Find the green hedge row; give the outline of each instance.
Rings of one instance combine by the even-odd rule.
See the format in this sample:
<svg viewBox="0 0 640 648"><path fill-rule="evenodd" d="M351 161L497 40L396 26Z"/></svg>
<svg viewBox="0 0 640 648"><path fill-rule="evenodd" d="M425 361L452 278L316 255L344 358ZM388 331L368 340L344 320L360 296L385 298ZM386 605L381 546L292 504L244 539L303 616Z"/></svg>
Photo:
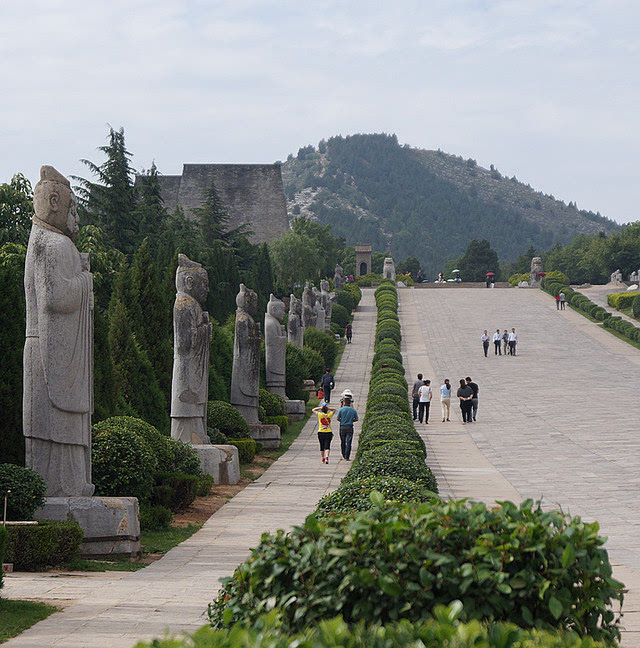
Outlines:
<svg viewBox="0 0 640 648"><path fill-rule="evenodd" d="M632 291L630 292L620 292L607 294L607 301L608 305L618 310L621 310L631 308L634 300L640 293L637 291Z"/></svg>

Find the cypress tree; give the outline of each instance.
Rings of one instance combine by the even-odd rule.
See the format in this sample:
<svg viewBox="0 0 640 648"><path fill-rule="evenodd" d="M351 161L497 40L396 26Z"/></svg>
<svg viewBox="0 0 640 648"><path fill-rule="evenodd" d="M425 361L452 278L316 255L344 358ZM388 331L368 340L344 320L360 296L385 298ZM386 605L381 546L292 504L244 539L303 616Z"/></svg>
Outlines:
<svg viewBox="0 0 640 648"><path fill-rule="evenodd" d="M153 162L149 171L140 175L140 184L137 191L138 201L133 214L133 220L137 223L138 235L141 240L150 239L152 250L157 250L160 242L167 232L167 223L168 217L161 194L158 174L155 162Z"/></svg>

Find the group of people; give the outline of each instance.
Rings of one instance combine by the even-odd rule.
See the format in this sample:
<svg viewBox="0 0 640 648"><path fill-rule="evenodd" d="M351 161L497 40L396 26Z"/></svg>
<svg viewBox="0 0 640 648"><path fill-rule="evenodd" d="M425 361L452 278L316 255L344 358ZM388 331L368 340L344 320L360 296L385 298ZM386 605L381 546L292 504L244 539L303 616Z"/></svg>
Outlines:
<svg viewBox="0 0 640 648"><path fill-rule="evenodd" d="M353 393L348 389L344 390L341 397L339 410L329 406L331 392L335 386L334 378L329 369L326 369L321 381L324 403L312 410L318 417L318 437L322 462L324 464L329 464L330 448L333 437L331 422L337 410L336 418L340 423L339 431L341 443L341 454L345 460L349 461L351 452L354 429L354 423L359 420L357 412L353 405Z"/></svg>
<svg viewBox="0 0 640 648"><path fill-rule="evenodd" d="M557 310L565 310L566 308L566 298L565 293L561 291L558 295L555 296L555 298Z"/></svg>
<svg viewBox="0 0 640 648"><path fill-rule="evenodd" d="M430 379L423 379L423 374L419 373L413 384L411 395L413 404L413 421L429 424L430 405L433 398L433 392ZM463 424L475 421L477 416L479 387L470 377L460 378L460 386L457 391L456 396L459 400ZM452 386L447 377L440 387L440 398L442 417L442 422L450 421L451 396Z"/></svg>
<svg viewBox="0 0 640 648"><path fill-rule="evenodd" d="M481 341L483 346L484 356L488 358L488 353L490 345L490 341L493 341L495 355L504 355L511 355L515 356L518 338L515 328L512 328L510 333L506 328L502 334L498 328L493 336L489 336L487 330L485 329L481 337Z"/></svg>

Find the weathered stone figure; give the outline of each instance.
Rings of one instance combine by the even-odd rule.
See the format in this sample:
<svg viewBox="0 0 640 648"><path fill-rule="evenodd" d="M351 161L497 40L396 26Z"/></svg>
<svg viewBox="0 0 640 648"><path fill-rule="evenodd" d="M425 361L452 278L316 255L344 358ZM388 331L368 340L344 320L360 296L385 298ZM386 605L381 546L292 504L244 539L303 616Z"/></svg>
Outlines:
<svg viewBox="0 0 640 648"><path fill-rule="evenodd" d="M384 258L383 275L383 279L390 279L395 282L396 277L396 273L393 258L389 257Z"/></svg>
<svg viewBox="0 0 640 648"><path fill-rule="evenodd" d="M91 414L93 410L93 287L88 254L80 254L73 242L79 230L76 199L68 180L51 166L43 166L34 193L34 214L25 263L26 322L26 340L24 349L23 408L23 427L26 449L26 466L40 474L47 483L47 497L91 496L95 490L91 480Z"/></svg>
<svg viewBox="0 0 640 648"><path fill-rule="evenodd" d="M297 299L294 294L291 294L288 320L287 325L288 337L288 341L301 349L303 348L304 330L302 320L303 309L301 300Z"/></svg>
<svg viewBox="0 0 640 648"><path fill-rule="evenodd" d="M321 302L323 307L325 311L325 330L330 331L331 318L332 310L332 296L329 291L330 287L328 280L321 280L320 284L321 290Z"/></svg>
<svg viewBox="0 0 640 648"><path fill-rule="evenodd" d="M206 444L211 443L207 434L206 415L208 395L209 365L209 352L212 333L212 327L208 313L203 311L201 304L205 301L209 291L208 274L201 264L191 261L184 254L179 254L175 281L177 293L173 311L174 341L174 354L171 409L171 436L184 442L192 444Z"/></svg>
<svg viewBox="0 0 640 648"><path fill-rule="evenodd" d="M303 329L317 327L317 317L315 307L316 300L313 291L308 286L304 288L302 297L303 309Z"/></svg>
<svg viewBox="0 0 640 648"><path fill-rule="evenodd" d="M541 274L543 271L542 261L541 257L533 257L531 262L530 279L530 285L535 286L539 286L542 277Z"/></svg>
<svg viewBox="0 0 640 648"><path fill-rule="evenodd" d="M619 283L621 283L623 279L622 276L620 269L617 269L615 272L610 275L610 282Z"/></svg>
<svg viewBox="0 0 640 648"><path fill-rule="evenodd" d="M265 347L265 369L267 390L272 393L286 398L286 352L287 334L283 322L285 314L285 304L271 293L267 308L264 325Z"/></svg>
<svg viewBox="0 0 640 648"><path fill-rule="evenodd" d="M321 330L325 330L326 326L325 317L325 310L322 304L322 297L321 293L318 289L314 287L313 289L313 293L315 300L314 308L314 312L316 317L316 327Z"/></svg>
<svg viewBox="0 0 640 648"><path fill-rule="evenodd" d="M231 390L231 402L250 425L259 424L258 410L261 335L260 325L254 321L257 311L258 302L257 295L253 290L246 288L245 284L240 284L240 290L236 299L237 304Z"/></svg>
<svg viewBox="0 0 640 648"><path fill-rule="evenodd" d="M334 287L336 292L342 291L344 284L344 271L342 267L337 263L335 267L334 278Z"/></svg>

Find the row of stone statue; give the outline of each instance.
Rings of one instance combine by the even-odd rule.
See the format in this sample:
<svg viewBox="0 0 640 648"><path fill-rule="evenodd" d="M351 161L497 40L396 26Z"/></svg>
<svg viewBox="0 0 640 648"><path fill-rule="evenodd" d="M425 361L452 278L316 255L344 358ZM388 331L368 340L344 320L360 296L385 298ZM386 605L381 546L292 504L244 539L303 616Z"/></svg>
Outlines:
<svg viewBox="0 0 640 648"><path fill-rule="evenodd" d="M80 254L73 242L79 230L76 199L68 180L52 167L43 165L34 193L34 214L25 263L26 335L24 354L23 430L25 438L26 464L45 479L48 497L88 497L95 491L91 481L91 416L93 409L93 276L90 271L88 254ZM176 299L174 309L174 359L171 408L171 433L173 437L196 445L209 443L206 421L209 374L209 355L212 327L208 314L201 309L209 290L207 271L199 264L180 254L176 278ZM265 319L266 377L268 390L284 397L286 381L286 341L302 347L305 327L330 328L333 295L329 293L329 283L323 280L320 290L305 288L301 301L290 295L287 332L284 327L285 303L271 295ZM260 325L254 321L257 313L257 294L241 284L237 300L231 395L231 401L251 425L258 425L258 406L261 334ZM342 268L336 267L336 284L342 287Z"/></svg>

